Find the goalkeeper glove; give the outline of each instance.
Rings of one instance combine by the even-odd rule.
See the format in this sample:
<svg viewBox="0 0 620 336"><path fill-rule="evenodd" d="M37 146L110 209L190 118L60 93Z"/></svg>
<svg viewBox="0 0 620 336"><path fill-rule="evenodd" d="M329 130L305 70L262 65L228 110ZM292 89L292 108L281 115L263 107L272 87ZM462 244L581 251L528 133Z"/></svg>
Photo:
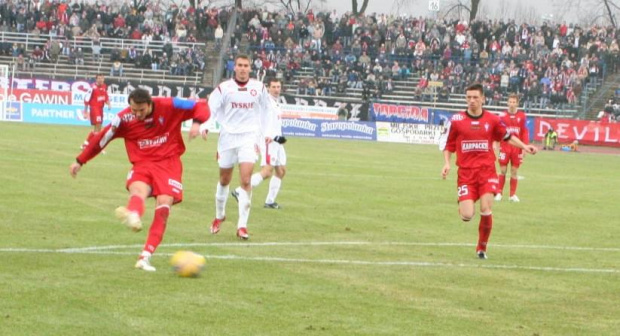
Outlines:
<svg viewBox="0 0 620 336"><path fill-rule="evenodd" d="M287 139L283 136L275 136L273 139L273 141L279 143L279 144L283 144L286 143Z"/></svg>

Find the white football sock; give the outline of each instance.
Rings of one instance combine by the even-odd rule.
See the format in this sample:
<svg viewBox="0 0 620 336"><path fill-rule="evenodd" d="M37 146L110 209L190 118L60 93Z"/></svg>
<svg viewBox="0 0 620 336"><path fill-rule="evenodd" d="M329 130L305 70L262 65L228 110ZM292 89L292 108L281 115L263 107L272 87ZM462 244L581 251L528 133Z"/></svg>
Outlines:
<svg viewBox="0 0 620 336"><path fill-rule="evenodd" d="M252 188L254 188L258 186L263 180L263 178L261 174L259 173L254 173L251 177L251 184Z"/></svg>
<svg viewBox="0 0 620 336"><path fill-rule="evenodd" d="M238 205L239 213L238 228L246 228L250 212L251 204L251 200L252 192L248 193L240 187L238 191L239 195L238 200L239 200Z"/></svg>
<svg viewBox="0 0 620 336"><path fill-rule="evenodd" d="M266 201L269 204L274 203L280 189L281 185L281 179L275 176L272 176L271 179L269 186L269 190L268 195Z"/></svg>
<svg viewBox="0 0 620 336"><path fill-rule="evenodd" d="M225 209L229 191L229 186L222 186L218 181L215 198L216 208L216 218L219 219L223 219L225 216Z"/></svg>

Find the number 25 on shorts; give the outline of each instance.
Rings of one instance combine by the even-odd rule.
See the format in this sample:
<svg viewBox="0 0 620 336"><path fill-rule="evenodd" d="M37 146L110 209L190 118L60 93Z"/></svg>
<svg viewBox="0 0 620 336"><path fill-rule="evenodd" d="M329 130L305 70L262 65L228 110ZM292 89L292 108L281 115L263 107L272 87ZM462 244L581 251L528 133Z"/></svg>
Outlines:
<svg viewBox="0 0 620 336"><path fill-rule="evenodd" d="M468 186L466 185L462 185L457 188L457 196L459 197L463 196L468 195Z"/></svg>

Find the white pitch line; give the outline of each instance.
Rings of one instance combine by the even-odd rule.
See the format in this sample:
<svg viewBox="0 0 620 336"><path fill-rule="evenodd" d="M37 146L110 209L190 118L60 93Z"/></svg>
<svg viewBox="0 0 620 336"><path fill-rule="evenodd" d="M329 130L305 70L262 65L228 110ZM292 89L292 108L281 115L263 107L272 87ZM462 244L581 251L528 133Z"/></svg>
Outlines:
<svg viewBox="0 0 620 336"><path fill-rule="evenodd" d="M211 246L218 247L258 247L281 246L417 246L440 247L471 247L476 245L469 243L434 243L412 242L381 242L347 241L337 241L327 242L269 242L247 243L225 242L227 243L179 243L161 244L160 247L207 247ZM590 247L568 246L538 245L525 245L497 244L493 244L492 248L521 249L563 250L574 251L613 252L620 252L620 248L606 247ZM144 245L119 245L97 246L61 249L63 251L71 252L108 250L132 248L139 248Z"/></svg>
<svg viewBox="0 0 620 336"><path fill-rule="evenodd" d="M325 264L360 265L375 266L398 266L421 267L454 268L472 268L537 271L552 272L577 273L595 273L620 274L620 269L598 269L573 267L565 268L560 267L528 266L489 264L487 260L477 264L428 262L414 261L371 261L359 260L333 259L313 259L270 257L250 257L231 255L203 255L209 259L269 262L294 263ZM59 249L60 250L49 249L1 248L0 252L33 253L85 254L108 255L134 255L137 253L129 252L106 251L100 250L83 250ZM172 253L158 253L157 256L165 256L169 257L173 255Z"/></svg>

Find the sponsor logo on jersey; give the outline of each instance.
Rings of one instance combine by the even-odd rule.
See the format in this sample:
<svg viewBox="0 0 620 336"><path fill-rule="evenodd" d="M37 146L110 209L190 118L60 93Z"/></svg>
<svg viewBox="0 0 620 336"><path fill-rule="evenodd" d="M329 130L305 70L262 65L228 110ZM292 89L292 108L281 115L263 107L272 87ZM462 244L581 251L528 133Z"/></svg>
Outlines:
<svg viewBox="0 0 620 336"><path fill-rule="evenodd" d="M237 109L253 109L254 107L254 102L246 103L240 102L242 103L232 102L231 103L232 108Z"/></svg>
<svg viewBox="0 0 620 336"><path fill-rule="evenodd" d="M167 143L169 135L169 133L165 133L167 134L150 139L142 139L137 141L137 143L140 149L145 149L149 148L158 147L165 143Z"/></svg>
<svg viewBox="0 0 620 336"><path fill-rule="evenodd" d="M461 144L461 152L465 153L468 152L488 152L489 147L488 145L488 141L482 140L470 140L468 141L463 141Z"/></svg>
<svg viewBox="0 0 620 336"><path fill-rule="evenodd" d="M509 133L517 135L520 134L520 127L507 127L508 134Z"/></svg>

